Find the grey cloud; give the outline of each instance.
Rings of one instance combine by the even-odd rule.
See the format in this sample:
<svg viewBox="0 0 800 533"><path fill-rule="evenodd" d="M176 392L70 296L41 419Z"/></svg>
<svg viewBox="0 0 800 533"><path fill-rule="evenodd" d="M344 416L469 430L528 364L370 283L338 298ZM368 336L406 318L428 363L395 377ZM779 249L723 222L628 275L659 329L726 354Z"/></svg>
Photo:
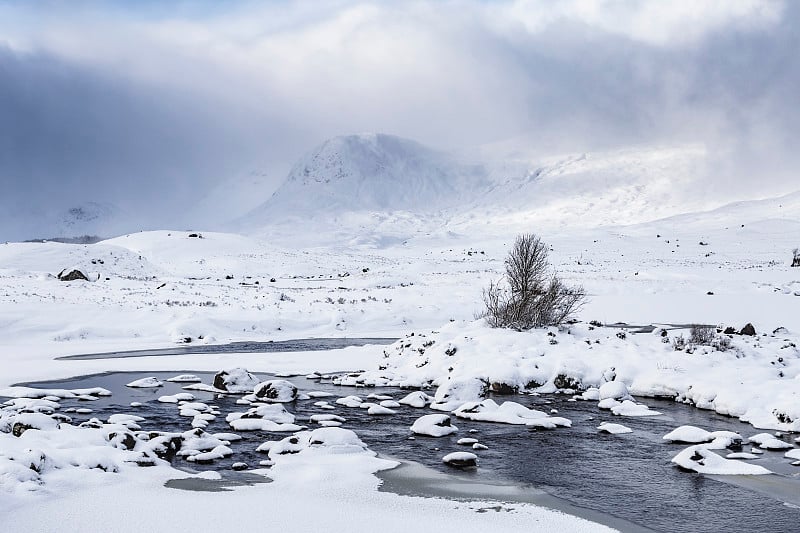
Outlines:
<svg viewBox="0 0 800 533"><path fill-rule="evenodd" d="M163 13L130 26L117 8L113 17L96 10L83 23L80 13L39 33L10 35L13 47L0 47L0 198L0 239L25 234L29 213L63 209L83 200L112 201L140 218L138 225L184 224L179 214L213 185L262 164L273 178L263 193L267 195L298 156L328 136L364 131L380 131L407 136L437 147L476 145L521 135L542 153L594 149L633 143L704 142L710 146L719 185L743 183L757 172L763 189L780 192L799 187L793 173L800 159L795 148L800 111L795 90L800 84L799 5L786 3L779 20L749 24L741 17L691 29L691 38L680 39L680 24L671 21L675 44L661 36L648 40L641 29L614 31L583 16L558 16L537 27L515 18L521 10L477 2L362 4L335 2L309 14L310 4L287 5L287 23L275 22L279 10L243 3L229 13L213 12L202 18L180 19L181 13ZM105 20L102 35L87 30ZM533 3L525 9L545 9L549 3Z"/></svg>

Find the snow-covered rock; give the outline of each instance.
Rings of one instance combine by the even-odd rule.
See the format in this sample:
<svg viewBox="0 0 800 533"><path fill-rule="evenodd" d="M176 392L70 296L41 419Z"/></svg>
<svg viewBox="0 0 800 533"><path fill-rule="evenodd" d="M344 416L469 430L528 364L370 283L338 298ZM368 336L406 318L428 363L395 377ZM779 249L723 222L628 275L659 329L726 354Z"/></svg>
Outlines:
<svg viewBox="0 0 800 533"><path fill-rule="evenodd" d="M416 420L410 429L414 434L425 435L433 437L441 437L449 435L458 431L458 427L451 425L450 416L444 414L429 414L421 417Z"/></svg>
<svg viewBox="0 0 800 533"><path fill-rule="evenodd" d="M450 466L463 468L466 467L472 467L477 466L478 456L469 452L454 452L449 454L448 454L442 458L442 462Z"/></svg>
<svg viewBox="0 0 800 533"><path fill-rule="evenodd" d="M724 475L751 475L770 474L771 472L765 468L758 465L749 464L736 460L726 459L708 449L702 444L689 447L677 454L672 460L672 462L683 468L703 474Z"/></svg>
<svg viewBox="0 0 800 533"><path fill-rule="evenodd" d="M290 382L285 380L269 380L260 383L254 387L254 394L259 400L268 402L283 403L291 402L297 399L298 395L298 390L296 386Z"/></svg>
<svg viewBox="0 0 800 533"><path fill-rule="evenodd" d="M215 374L213 384L216 389L233 393L245 393L252 392L255 386L259 384L260 380L245 369L239 367L219 371Z"/></svg>

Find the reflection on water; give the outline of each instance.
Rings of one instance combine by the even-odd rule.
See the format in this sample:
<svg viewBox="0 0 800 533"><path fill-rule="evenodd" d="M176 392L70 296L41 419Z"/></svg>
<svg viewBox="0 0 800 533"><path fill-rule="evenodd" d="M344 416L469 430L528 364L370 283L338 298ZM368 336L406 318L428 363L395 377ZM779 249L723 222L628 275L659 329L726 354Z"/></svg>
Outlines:
<svg viewBox="0 0 800 533"><path fill-rule="evenodd" d="M548 504L545 494L577 507L608 514L659 531L795 531L800 520L800 469L791 466L780 452L767 452L755 462L783 475L779 476L728 477L723 480L680 471L669 460L684 446L665 443L662 436L679 425L690 424L712 430L733 430L746 437L758 432L748 425L710 412L666 401L650 400L646 402L664 416L621 419L598 409L595 402L575 402L562 395L505 397L532 407L558 410L558 415L571 419L574 427L551 430L536 430L518 426L456 420L457 434L437 439L418 436L411 441L409 428L416 418L430 411L401 407L395 416L370 416L362 409L337 406L335 411L324 411L312 405L318 400L300 401L285 406L298 416L297 424L307 424L310 414L335 413L348 419L343 427L353 429L370 448L386 456L416 462L446 474L462 492L486 493L488 486L511 486L524 491L531 501ZM190 430L191 418L178 417L176 405L156 402L157 397L182 391L180 384L167 383L159 389L133 389L123 386L134 379L154 374L162 380L180 373L107 373L57 382L27 384L34 387L73 388L100 386L113 391L113 396L78 405L95 411L86 415L71 414L77 423L94 416L103 419L114 413L123 412L144 416L143 430L177 431ZM242 461L255 468L264 457L254 449L265 440L279 440L287 435L259 431L238 433L245 439L231 443L234 455L201 468L219 470L227 480L237 480L231 464ZM448 452L470 449L456 444L457 439L472 436L490 448L479 452L479 469L468 471L451 470L440 461ZM290 379L302 390L332 391L337 397L378 393L400 398L408 392L392 388L363 388L339 387L302 378ZM192 391L199 401L216 404L222 413L206 429L209 433L231 431L224 418L228 412L246 410L235 402L237 397ZM416 491L387 474L387 488L435 496L434 483L418 483ZM618 435L599 433L595 428L603 421L621 422L633 429L633 433ZM176 457L174 466L195 472L198 466ZM63 400L61 408L78 407L77 401ZM210 384L211 373L194 373ZM499 499L521 500L519 492ZM131 408L130 402L143 402L143 407Z"/></svg>

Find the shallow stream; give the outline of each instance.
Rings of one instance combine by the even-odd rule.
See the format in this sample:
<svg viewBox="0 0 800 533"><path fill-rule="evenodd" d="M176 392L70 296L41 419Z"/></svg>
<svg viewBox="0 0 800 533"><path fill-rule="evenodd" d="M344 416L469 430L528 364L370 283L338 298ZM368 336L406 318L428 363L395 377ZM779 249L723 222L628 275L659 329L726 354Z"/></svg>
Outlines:
<svg viewBox="0 0 800 533"><path fill-rule="evenodd" d="M545 411L553 409L573 422L572 427L546 430L452 418L459 431L446 438L412 437L409 428L416 418L432 411L401 406L393 416L369 416L364 409L343 407L334 403L336 398L351 395L383 394L399 400L410 391L393 388L364 388L342 387L301 377L290 378L302 392L319 391L335 393L335 397L301 400L284 406L297 415L297 424L307 424L311 414L334 413L347 419L343 427L354 430L370 448L385 456L411 463L402 468L380 474L384 481L382 490L432 497L494 498L503 501L529 501L561 509L626 530L687 531L796 531L800 520L800 470L779 452L766 452L755 462L777 473L769 476L705 476L680 470L669 460L687 445L665 443L661 436L685 423L711 430L733 430L746 437L761 432L737 420L673 402L643 399L663 416L639 418L617 417L598 409L596 402L570 400L570 396L560 395L497 397L496 401L511 400ZM155 376L163 380L184 372L124 373L120 372L25 385L44 388L83 388L99 386L112 390L112 395L93 402L62 400L62 411L71 407L92 408L92 414L69 413L76 424L95 416L103 420L116 413L136 414L147 419L139 424L146 430L179 432L190 429L191 418L179 417L176 405L157 402L159 396L182 392L182 384L165 382L163 387L152 389L132 389L124 385L140 377ZM217 469L228 482L252 483L254 475L231 471L233 462L244 462L256 469L265 456L254 450L262 441L283 439L287 433L237 432L245 439L231 443L234 455L202 467L176 457L173 465L189 471ZM199 401L216 405L222 413L205 428L209 433L233 431L224 420L227 413L246 410L246 406L235 404L237 396L191 391ZM473 451L455 442L462 437L475 437L489 449L475 452L479 457L478 469L458 470L443 465L440 458L453 451ZM634 430L630 434L610 435L596 431L602 421L621 423ZM313 404L321 399L330 401L336 410L324 411ZM208 384L214 379L212 373L192 372ZM130 402L142 402L142 407L131 407ZM273 376L260 374L265 381Z"/></svg>

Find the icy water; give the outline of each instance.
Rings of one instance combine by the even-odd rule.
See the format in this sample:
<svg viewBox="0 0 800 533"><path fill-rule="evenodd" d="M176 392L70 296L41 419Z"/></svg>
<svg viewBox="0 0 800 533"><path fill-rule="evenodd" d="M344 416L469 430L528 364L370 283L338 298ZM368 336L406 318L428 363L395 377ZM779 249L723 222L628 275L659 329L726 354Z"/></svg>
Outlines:
<svg viewBox="0 0 800 533"><path fill-rule="evenodd" d="M383 490L426 496L490 497L504 501L529 501L554 507L626 530L692 531L796 531L800 522L800 468L791 466L780 452L767 452L756 461L779 475L710 477L682 471L669 462L685 445L664 443L662 436L679 425L690 424L710 430L733 430L746 437L761 432L736 420L672 402L645 399L645 403L665 414L657 417L636 418L616 417L597 408L596 402L576 402L563 395L496 397L496 401L512 400L571 419L574 427L549 430L535 430L517 426L452 419L459 432L439 439L417 436L412 440L409 427L417 417L432 411L402 406L395 415L380 417L366 415L365 409L337 407L329 412L312 405L320 399L298 401L284 406L297 415L297 424L307 424L311 414L332 413L347 418L343 427L354 430L370 448L387 457L421 464L440 473L406 467L380 474L385 479ZM75 424L94 416L103 419L114 413L133 413L147 418L141 425L144 430L187 431L192 419L178 416L176 405L157 402L157 397L182 391L181 384L168 383L157 389L131 389L124 384L141 377L156 376L163 380L183 372L101 374L54 382L25 384L45 388L79 388L99 386L112 390L113 396L92 402L62 401L62 408L89 407L94 412L84 415L71 414ZM265 456L254 451L263 441L284 439L287 433L237 432L245 438L231 444L234 456L201 467L176 457L174 466L190 471L216 469L233 483L243 474L230 471L233 462L244 462L256 469ZM327 401L349 395L385 394L400 400L408 391L396 389L340 387L299 377L288 378L303 391L324 391L336 394ZM442 464L441 457L453 451L473 451L455 442L462 437L474 437L490 449L475 452L479 457L479 468L460 472ZM225 421L225 413L247 410L234 402L238 397L191 391L199 401L217 405L222 413L205 430L211 433L232 431ZM633 429L633 433L618 435L599 433L596 428L603 421L619 422ZM213 374L192 372L210 384ZM145 405L132 409L130 402L141 402ZM238 479L251 484L252 476Z"/></svg>
<svg viewBox="0 0 800 533"><path fill-rule="evenodd" d="M388 345L398 339L392 338L310 338L281 341L255 342L237 342L225 344L187 344L175 347L160 349L109 352L91 354L83 354L59 357L58 360L85 360L157 356L167 356L189 354L252 353L292 352L307 351L321 351L344 348L352 346L377 345Z"/></svg>

